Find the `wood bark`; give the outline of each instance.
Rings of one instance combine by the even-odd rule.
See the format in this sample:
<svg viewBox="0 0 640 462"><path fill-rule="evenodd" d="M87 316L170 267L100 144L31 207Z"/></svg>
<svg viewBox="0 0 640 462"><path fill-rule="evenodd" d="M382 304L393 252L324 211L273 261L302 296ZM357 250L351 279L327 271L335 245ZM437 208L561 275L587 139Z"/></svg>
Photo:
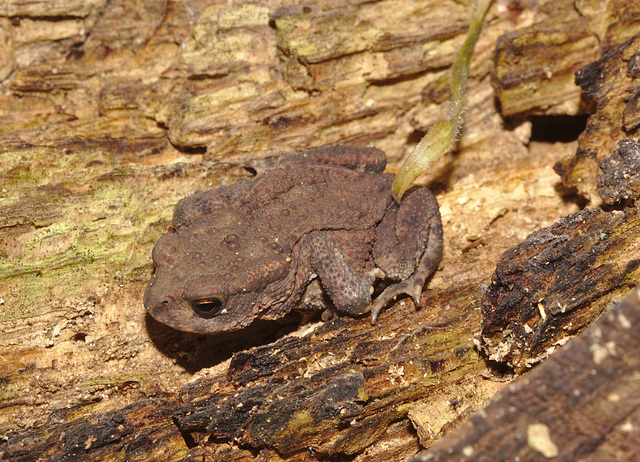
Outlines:
<svg viewBox="0 0 640 462"><path fill-rule="evenodd" d="M636 34L598 60L581 69L576 76L576 83L581 86L586 99L597 108L594 115L590 117L585 131L581 134L575 155L557 164L556 169L566 185L577 188L580 193L592 199L595 204L601 201L610 204L619 199L615 197L609 198L603 190L603 185L598 186L598 174L607 170L612 157L616 157L614 152L622 140L637 139L640 134L640 125L637 114L638 99L640 95L640 90L638 86L640 51L640 37ZM637 197L637 193L628 195L632 199ZM628 182L622 178L623 185Z"/></svg>
<svg viewBox="0 0 640 462"><path fill-rule="evenodd" d="M482 461L519 459L525 461L534 461L547 459L597 461L606 460L635 461L640 443L636 429L640 423L640 401L637 372L640 365L640 342L637 335L637 328L640 323L640 285L623 301L606 313L582 335L570 342L531 373L519 379L503 389L483 411L471 417L459 431L440 441L410 462L443 461L469 459Z"/></svg>
<svg viewBox="0 0 640 462"><path fill-rule="evenodd" d="M473 57L466 125L457 151L442 158L421 181L437 193L445 231L445 257L417 307L404 300L385 310L375 327L366 319L337 318L327 324L290 317L278 323L257 323L241 333L209 337L177 332L146 317L140 299L152 270L151 247L168 226L175 202L192 192L251 177L249 159L327 144L374 145L388 153L391 172L433 122L447 114L448 68L464 36L471 9L455 2L390 0L342 2L215 1L113 0L39 2L10 0L0 5L0 228L0 450L5 460L233 460L404 460L435 441L488 402L503 384L488 377L496 372L475 346L488 314L483 297L502 254L534 232L580 210L587 202L562 185L552 165L577 183L597 185L598 164L589 156L585 167L571 170L578 142L547 143L543 140L567 140L554 134L537 135L539 118L610 107L617 140L637 133L633 113L617 83L590 109L569 77L580 67L597 58L603 69L616 69L614 59L636 61L620 50L637 46L634 36L640 32L636 3L623 0L593 3L555 2L532 6L494 5ZM581 330L614 299L627 293L638 271L627 264L623 282L586 293L571 334ZM607 242L600 260L571 274L576 280L619 255L635 260L636 241L629 237ZM617 212L633 218L630 201L625 212L605 211L608 236L618 236L626 229ZM611 72L593 85L607 89L607 79L622 78L625 89L637 84L637 75ZM500 357L518 373L533 353ZM619 147L601 136L589 148L597 153L601 146ZM590 20L576 32L577 13ZM598 123L589 134L611 129Z"/></svg>

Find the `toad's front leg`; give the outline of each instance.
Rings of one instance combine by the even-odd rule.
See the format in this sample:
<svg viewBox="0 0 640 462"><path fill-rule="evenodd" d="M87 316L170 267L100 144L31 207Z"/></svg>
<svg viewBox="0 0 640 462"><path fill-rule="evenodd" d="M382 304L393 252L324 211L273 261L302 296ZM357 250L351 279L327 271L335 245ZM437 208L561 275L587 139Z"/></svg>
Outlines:
<svg viewBox="0 0 640 462"><path fill-rule="evenodd" d="M323 288L333 303L336 310L340 313L355 316L367 312L373 291L373 283L376 279L385 277L383 270L376 268L366 273L361 277L357 274L345 259L336 245L328 236L317 233L313 233L306 237L303 243L302 254L307 256L312 270L318 277Z"/></svg>

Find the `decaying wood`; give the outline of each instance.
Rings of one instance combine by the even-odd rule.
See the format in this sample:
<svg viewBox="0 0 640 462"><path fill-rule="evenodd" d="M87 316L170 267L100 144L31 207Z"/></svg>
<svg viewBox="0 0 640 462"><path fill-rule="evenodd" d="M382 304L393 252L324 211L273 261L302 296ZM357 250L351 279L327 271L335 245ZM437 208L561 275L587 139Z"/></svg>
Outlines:
<svg viewBox="0 0 640 462"><path fill-rule="evenodd" d="M501 35L496 45L494 76L494 86L503 116L520 116L524 114L575 115L584 111L584 102L579 88L573 85L574 73L639 32L640 26L638 5L628 1L584 2L578 3L568 0L545 3L536 11L537 15L546 17L542 21L534 20L533 24Z"/></svg>
<svg viewBox="0 0 640 462"><path fill-rule="evenodd" d="M501 390L493 401L482 411L472 416L459 431L440 441L410 462L464 460L488 461L499 460L540 460L629 461L636 460L640 443L636 429L640 424L640 395L638 391L638 370L640 366L640 339L637 334L640 323L640 285L623 301L608 311L592 326L580 336L567 344L535 370Z"/></svg>
<svg viewBox="0 0 640 462"><path fill-rule="evenodd" d="M599 200L597 185L598 168L602 161L612 156L621 140L638 138L640 134L640 125L637 121L637 103L640 93L640 71L637 63L640 57L640 26L635 29L637 34L619 46L611 50L599 60L581 69L576 76L576 83L581 86L585 97L597 107L596 112L589 119L586 129L580 137L578 149L575 154L557 165L556 169L567 186L575 187L582 194L588 197L597 204Z"/></svg>
<svg viewBox="0 0 640 462"><path fill-rule="evenodd" d="M532 234L522 243L506 252L499 261L491 283L484 295L482 307L484 320L479 344L491 360L506 364L520 373L540 361L586 326L592 324L612 301L618 299L640 280L640 215L637 209L609 212L584 209Z"/></svg>
<svg viewBox="0 0 640 462"><path fill-rule="evenodd" d="M611 156L603 158L599 163L601 172L597 177L598 183L598 194L605 204L613 205L617 203L627 202L632 203L640 198L640 143L634 141L630 139L624 139L619 142L617 148L612 152Z"/></svg>
<svg viewBox="0 0 640 462"><path fill-rule="evenodd" d="M172 413L176 408L176 403L158 396L151 399L140 399L134 404L118 410L78 419L76 408L58 410L51 414L46 425L25 431L9 432L4 435L3 459L13 461L23 461L44 460L57 461L80 460L84 458L95 460L107 460L140 461L153 459L170 461L179 460L185 455L185 445L172 419Z"/></svg>
<svg viewBox="0 0 640 462"><path fill-rule="evenodd" d="M297 325L297 320L257 324L239 334L208 337L176 332L145 317L140 297L152 270L150 249L168 225L175 202L191 192L251 177L242 164L250 158L328 144L376 145L395 162L407 153L428 126L448 113L448 67L463 37L471 11L459 3L426 0L282 3L274 0L221 2L196 0L190 2L110 0L41 2L9 0L0 5L0 281L0 426L2 458L9 460L149 460L205 460L406 460L486 404L502 384L483 377L487 364L473 346L473 336L482 329L481 299L501 254L537 230L579 210L580 201L561 186L551 166L575 151L576 144L529 143L530 123L508 132L495 106L490 74L498 74L491 59L498 37L528 28L527 38L558 24L550 11L494 5L473 57L466 125L459 152L441 159L424 179L438 195L445 231L445 259L426 289L418 310L405 300L385 310L375 327L363 318ZM580 43L564 60L547 57L555 66L547 82L553 90L546 114L558 114L576 102L576 89L567 77L576 65ZM616 15L597 15L611 44L635 25L623 11L635 2L611 1L606 7ZM601 310L604 298L598 297L586 309ZM507 61L500 61L502 75L508 75Z"/></svg>
<svg viewBox="0 0 640 462"><path fill-rule="evenodd" d="M409 304L386 319L384 326L374 334L367 324L340 319L315 328L311 333L302 337L287 338L268 346L234 355L224 380L219 377L206 380L198 386L215 387L215 394L179 410L176 415L177 426L200 442L207 435L244 446L257 448L268 447L285 456L302 453L310 447L320 455L333 456L339 454L354 455L379 444L390 424L405 418L408 409L440 389L450 389L478 372L477 354L468 343L461 345L458 339L472 337L475 322L459 322L460 318L471 317L479 320L473 309L477 295L476 289L469 287L457 300L467 299L466 305L443 307L443 301L452 297L426 299L425 306L438 307L416 312ZM460 396L462 408L478 406L479 399L470 394ZM414 440L407 449L411 452L417 444Z"/></svg>

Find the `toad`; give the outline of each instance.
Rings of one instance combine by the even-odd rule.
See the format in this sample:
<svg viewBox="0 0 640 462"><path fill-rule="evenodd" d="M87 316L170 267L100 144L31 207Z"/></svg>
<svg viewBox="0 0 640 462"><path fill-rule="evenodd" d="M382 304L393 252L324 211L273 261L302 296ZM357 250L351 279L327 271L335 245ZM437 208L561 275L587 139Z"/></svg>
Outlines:
<svg viewBox="0 0 640 462"><path fill-rule="evenodd" d="M418 303L425 280L436 270L442 255L442 226L437 202L428 189L420 186L409 190L399 207L391 196L392 174L383 174L387 159L383 152L374 148L327 147L283 155L271 168L259 173L254 179L194 194L178 202L174 212L172 229L160 238L153 251L155 271L144 295L144 305L152 317L181 331L210 334L241 329L257 318L272 320L280 318L295 308L325 309L324 319L336 314L355 316L370 312L373 324L387 303L402 293L409 295ZM392 282L372 301L374 282L379 278Z"/></svg>

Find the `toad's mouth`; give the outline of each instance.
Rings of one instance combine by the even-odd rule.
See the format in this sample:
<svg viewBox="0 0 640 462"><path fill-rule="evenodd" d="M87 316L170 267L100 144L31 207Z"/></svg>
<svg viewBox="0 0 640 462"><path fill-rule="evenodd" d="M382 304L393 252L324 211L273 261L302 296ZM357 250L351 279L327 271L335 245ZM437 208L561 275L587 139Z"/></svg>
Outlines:
<svg viewBox="0 0 640 462"><path fill-rule="evenodd" d="M196 315L206 319L210 319L227 313L224 300L220 297L212 297L208 298L189 302L191 306Z"/></svg>

